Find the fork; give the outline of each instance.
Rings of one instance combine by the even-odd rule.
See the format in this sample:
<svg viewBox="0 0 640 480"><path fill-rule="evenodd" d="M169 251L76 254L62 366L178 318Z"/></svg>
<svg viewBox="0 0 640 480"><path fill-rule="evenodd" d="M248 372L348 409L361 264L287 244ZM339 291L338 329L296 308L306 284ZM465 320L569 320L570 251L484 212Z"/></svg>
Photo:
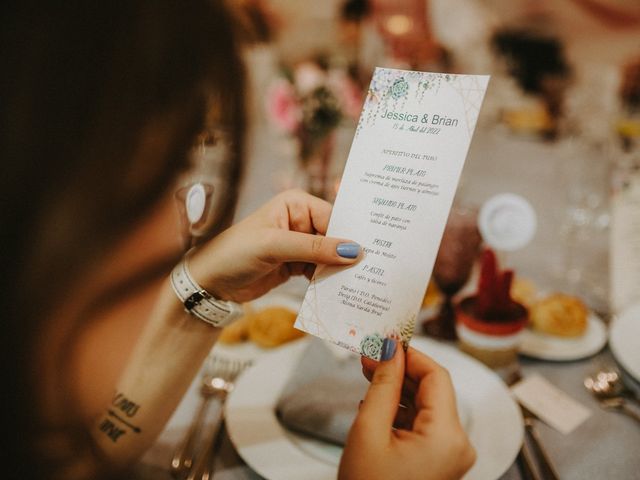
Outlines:
<svg viewBox="0 0 640 480"><path fill-rule="evenodd" d="M558 480L559 477L550 459L546 450L543 445L536 428L535 429L535 424L538 419L532 412L520 404L524 422L525 430L539 459L539 463L543 474L542 478L550 480Z"/></svg>
<svg viewBox="0 0 640 480"><path fill-rule="evenodd" d="M218 401L218 409L213 423L211 423L203 441L187 480L211 480L213 476L215 456L220 443L223 430L224 412L224 405L228 394L233 391L235 379L252 362L237 360L229 360L220 375L216 377L215 388Z"/></svg>
<svg viewBox="0 0 640 480"><path fill-rule="evenodd" d="M199 407L195 414L185 435L173 455L170 466L170 470L174 479L181 480L187 478L194 469L195 464L194 460L198 439L202 437L201 433L203 421L209 409L211 400L218 396L222 399L233 389L233 382L239 373L251 363L249 361L228 359L212 355L208 360L203 377L200 391L202 399ZM221 418L216 420L216 424L220 423Z"/></svg>
<svg viewBox="0 0 640 480"><path fill-rule="evenodd" d="M519 402L517 402L520 408L522 414L526 437L530 440L531 445L539 462L534 462L526 440L525 441L518 456L525 472L525 477L530 480L558 480L558 475L543 445L534 424L538 419L536 415L525 407ZM509 387L522 380L522 375L519 367L505 378L505 382Z"/></svg>
<svg viewBox="0 0 640 480"><path fill-rule="evenodd" d="M635 411L627 405L626 399L620 396L616 397L604 398L599 399L600 406L604 409L612 409L617 410L640 422L640 415Z"/></svg>

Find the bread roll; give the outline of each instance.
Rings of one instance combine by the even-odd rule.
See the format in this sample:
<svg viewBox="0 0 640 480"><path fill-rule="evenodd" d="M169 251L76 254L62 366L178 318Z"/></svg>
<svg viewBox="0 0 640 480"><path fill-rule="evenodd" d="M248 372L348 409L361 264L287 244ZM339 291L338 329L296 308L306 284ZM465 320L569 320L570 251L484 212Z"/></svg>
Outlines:
<svg viewBox="0 0 640 480"><path fill-rule="evenodd" d="M565 337L577 337L584 334L587 327L588 309L580 299L564 294L554 294L534 304L530 310L530 319L535 330L548 334Z"/></svg>
<svg viewBox="0 0 640 480"><path fill-rule="evenodd" d="M249 336L249 325L253 314L246 314L229 325L223 328L218 339L219 342L226 344L235 344L243 342L247 340Z"/></svg>
<svg viewBox="0 0 640 480"><path fill-rule="evenodd" d="M264 309L252 315L249 322L249 327L248 331L249 339L258 345L267 348L278 346L282 344L296 339L301 337L305 334L293 327L297 316L295 312L284 307L274 306Z"/></svg>

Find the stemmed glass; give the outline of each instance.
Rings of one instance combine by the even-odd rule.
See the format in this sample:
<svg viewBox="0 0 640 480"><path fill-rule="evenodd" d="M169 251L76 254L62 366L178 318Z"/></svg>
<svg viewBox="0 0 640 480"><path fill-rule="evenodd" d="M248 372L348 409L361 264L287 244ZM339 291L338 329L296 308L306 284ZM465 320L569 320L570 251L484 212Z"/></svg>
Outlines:
<svg viewBox="0 0 640 480"><path fill-rule="evenodd" d="M616 153L611 142L601 144L583 136L574 138L565 145L563 161L559 167L565 186L566 203L561 231L564 263L561 274L569 293L582 296L586 294L586 299L592 308L604 313L607 309L608 297L609 225L610 221L609 200L613 162Z"/></svg>
<svg viewBox="0 0 640 480"><path fill-rule="evenodd" d="M442 339L453 340L457 338L455 327L455 313L453 303L453 298L468 281L476 258L480 250L481 242L481 236L477 226L478 211L473 208L455 204L450 213L436 260L432 276L438 287L444 296L439 312L433 317L426 320L423 324L423 330L428 335Z"/></svg>

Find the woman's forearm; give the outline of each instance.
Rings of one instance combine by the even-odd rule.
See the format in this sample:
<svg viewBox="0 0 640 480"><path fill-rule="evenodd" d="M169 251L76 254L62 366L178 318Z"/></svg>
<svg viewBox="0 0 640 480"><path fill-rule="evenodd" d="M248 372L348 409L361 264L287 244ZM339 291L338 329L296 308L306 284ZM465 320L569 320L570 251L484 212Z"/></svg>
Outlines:
<svg viewBox="0 0 640 480"><path fill-rule="evenodd" d="M109 462L117 466L129 464L139 458L153 443L184 394L212 347L220 331L186 313L167 280L161 287L158 299L149 321L117 385L112 401L100 415L92 429L92 434L99 449Z"/></svg>
<svg viewBox="0 0 640 480"><path fill-rule="evenodd" d="M330 204L300 191L290 191L280 194L250 216L218 235L189 257L189 268L195 282L218 298L238 302L251 301L285 281L293 274L312 274L314 264L351 265L359 260L359 256L341 256L338 246L348 240L324 237L332 208ZM125 369L111 403L100 416L93 429L93 434L100 449L112 464L125 465L138 458L154 441L183 395L216 340L219 331L186 313L167 280L160 289L159 300L151 314L149 322Z"/></svg>

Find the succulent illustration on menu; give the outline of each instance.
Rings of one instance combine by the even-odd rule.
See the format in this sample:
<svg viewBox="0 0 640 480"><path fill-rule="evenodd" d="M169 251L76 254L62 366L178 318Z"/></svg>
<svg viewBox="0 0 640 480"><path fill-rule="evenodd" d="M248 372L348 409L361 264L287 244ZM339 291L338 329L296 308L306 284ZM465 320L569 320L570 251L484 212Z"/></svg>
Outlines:
<svg viewBox="0 0 640 480"><path fill-rule="evenodd" d="M406 97L409 91L409 84L403 77L399 77L401 78L396 79L390 88L391 95L394 99L398 99Z"/></svg>
<svg viewBox="0 0 640 480"><path fill-rule="evenodd" d="M373 359L378 359L380 356L384 339L380 334L376 333L367 335L361 340L360 347L360 352L361 354Z"/></svg>

